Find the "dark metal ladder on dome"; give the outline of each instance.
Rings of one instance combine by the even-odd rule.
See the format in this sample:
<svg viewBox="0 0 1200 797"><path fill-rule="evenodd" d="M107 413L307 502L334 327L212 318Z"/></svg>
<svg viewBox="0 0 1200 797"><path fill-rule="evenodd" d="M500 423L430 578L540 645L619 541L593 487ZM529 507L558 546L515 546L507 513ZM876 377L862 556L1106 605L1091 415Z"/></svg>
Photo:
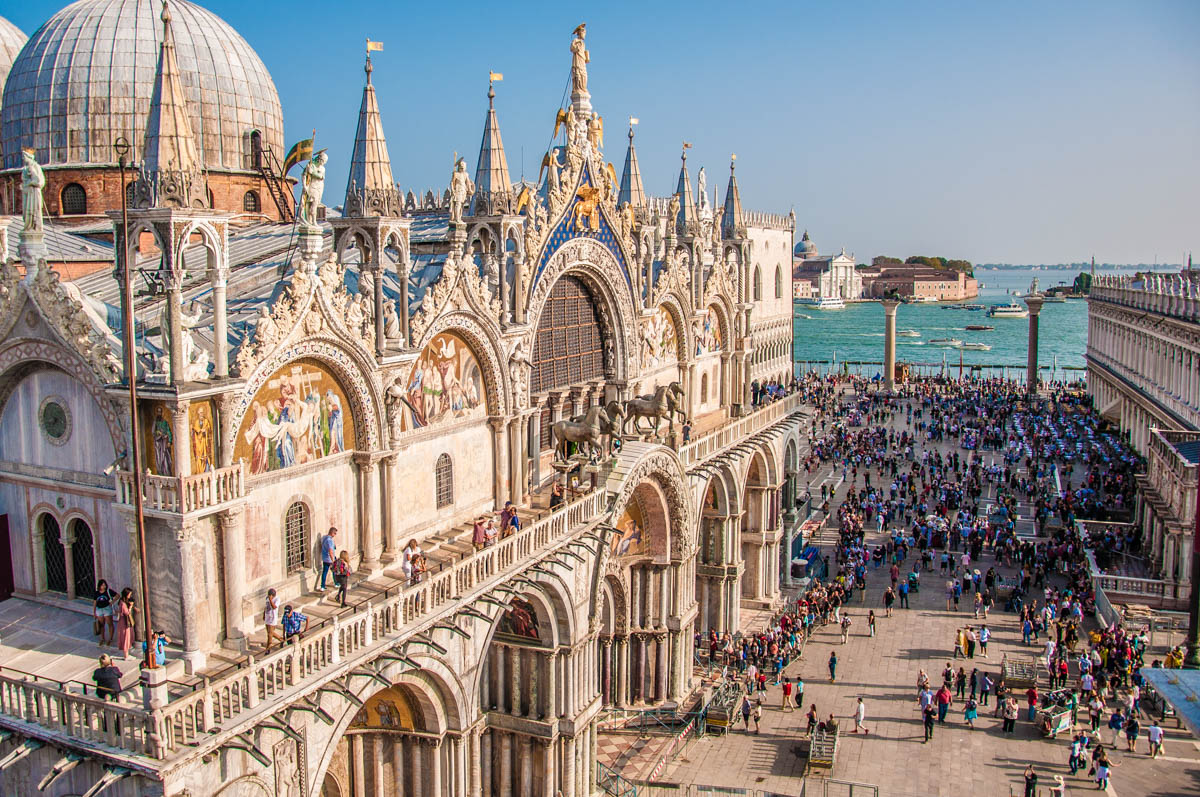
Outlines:
<svg viewBox="0 0 1200 797"><path fill-rule="evenodd" d="M264 146L259 150L255 159L255 164L280 214L281 221L288 223L294 222L294 215L290 191L286 190L287 186L285 176L281 175L281 165L270 148Z"/></svg>

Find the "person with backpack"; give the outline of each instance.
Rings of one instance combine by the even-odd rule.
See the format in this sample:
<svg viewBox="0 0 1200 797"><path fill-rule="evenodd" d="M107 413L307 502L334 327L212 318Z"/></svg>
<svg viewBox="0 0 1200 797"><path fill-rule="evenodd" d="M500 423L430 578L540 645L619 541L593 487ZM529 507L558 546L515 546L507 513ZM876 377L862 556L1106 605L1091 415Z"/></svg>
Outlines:
<svg viewBox="0 0 1200 797"><path fill-rule="evenodd" d="M343 608L347 605L346 597L351 573L352 571L349 560L349 551L343 550L335 560L331 569L334 578L334 582L338 589L337 598Z"/></svg>

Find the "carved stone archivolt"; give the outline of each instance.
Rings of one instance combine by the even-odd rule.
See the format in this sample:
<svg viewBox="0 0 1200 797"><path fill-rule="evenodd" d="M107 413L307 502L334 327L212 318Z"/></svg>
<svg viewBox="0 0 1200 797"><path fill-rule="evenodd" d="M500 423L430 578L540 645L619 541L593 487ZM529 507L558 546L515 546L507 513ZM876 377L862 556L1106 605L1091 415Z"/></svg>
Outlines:
<svg viewBox="0 0 1200 797"><path fill-rule="evenodd" d="M350 343L370 357L374 350L373 302L365 301L365 294L349 294L345 287L343 266L332 256L312 275L303 269L296 269L281 295L270 308L261 309L252 334L239 347L235 363L235 374L247 377L259 364L281 347L305 335L315 335L327 330L341 341Z"/></svg>
<svg viewBox="0 0 1200 797"><path fill-rule="evenodd" d="M117 383L123 375L123 365L120 357L110 344L107 329L101 330L91 319L84 308L81 295L75 286L62 284L59 276L42 260L32 282L25 281L19 286L10 287L5 302L14 308L19 287L23 287L40 315L66 346L77 353L89 366L96 380L103 384ZM5 277L3 281L6 285L11 277Z"/></svg>
<svg viewBox="0 0 1200 797"><path fill-rule="evenodd" d="M690 254L681 248L677 248L667 254L667 260L655 283L652 294L652 304L656 306L662 303L668 295L673 294L681 299L685 307L690 310L691 260Z"/></svg>
<svg viewBox="0 0 1200 797"><path fill-rule="evenodd" d="M698 544L696 537L698 527L694 521L687 476L680 461L673 451L661 446L656 446L633 465L622 481L614 499L611 522L616 522L633 496L639 485L648 480L653 480L666 501L670 533L670 554L672 560L684 559L692 555Z"/></svg>
<svg viewBox="0 0 1200 797"><path fill-rule="evenodd" d="M503 356L504 348L500 341L498 327L492 324L485 325L469 311L446 313L438 317L425 332L416 346L421 351L441 332L452 332L461 337L470 346L482 371L488 415L499 416L507 414L512 406L504 397L510 394L510 383L505 377L507 360ZM400 407L396 398L406 392L410 369L406 367L394 374L386 390L387 400L388 424L393 440L397 438L400 413Z"/></svg>
<svg viewBox="0 0 1200 797"><path fill-rule="evenodd" d="M415 341L427 342L434 321L442 315L468 309L494 323L498 323L501 317L502 306L500 301L492 295L485 280L470 257L460 252L452 251L444 263L441 276L426 292L420 311L414 315L410 323L411 338Z"/></svg>
<svg viewBox="0 0 1200 797"><path fill-rule="evenodd" d="M637 316L624 274L612 252L602 244L589 238L575 238L564 243L548 261L531 293L528 306L529 330L525 342L525 351L532 351L538 321L551 289L560 277L568 273L581 277L595 293L598 299L597 310L607 330L616 341L616 347L610 356L606 351L606 368L614 379L625 380L640 371L639 329L636 320Z"/></svg>
<svg viewBox="0 0 1200 797"><path fill-rule="evenodd" d="M18 339L0 349L0 376L19 366L36 362L48 363L67 373L85 387L94 400L104 419L116 451L125 449L126 429L124 419L128 417L128 406L123 407L109 399L91 366L83 358L79 352L68 350L61 344L44 340ZM7 399L7 393L0 393L0 409Z"/></svg>

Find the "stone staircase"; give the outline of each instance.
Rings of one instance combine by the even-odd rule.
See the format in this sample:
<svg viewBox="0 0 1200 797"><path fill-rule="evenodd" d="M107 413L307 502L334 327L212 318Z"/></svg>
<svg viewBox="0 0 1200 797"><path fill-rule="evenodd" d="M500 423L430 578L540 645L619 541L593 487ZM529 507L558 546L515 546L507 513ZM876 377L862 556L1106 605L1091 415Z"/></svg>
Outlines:
<svg viewBox="0 0 1200 797"><path fill-rule="evenodd" d="M321 591L315 577L312 589L287 602L297 611L309 618L311 629L336 617L352 614L360 604L394 593L408 582L400 565L401 560L398 556L385 564L382 570L370 577L352 576L344 608L337 600L337 588L332 585L332 575L327 590ZM183 659L171 658L167 666L172 698L188 693L201 686L206 678L214 679L245 664L250 656L259 656L264 653L267 637L260 618L255 618L255 631L248 635L245 653L228 646L208 651L206 668L195 674L186 674ZM429 573L434 573L457 562L474 551L472 518L422 538L420 542L427 561ZM535 522L549 514L549 488L531 495L530 504L517 508L523 527Z"/></svg>

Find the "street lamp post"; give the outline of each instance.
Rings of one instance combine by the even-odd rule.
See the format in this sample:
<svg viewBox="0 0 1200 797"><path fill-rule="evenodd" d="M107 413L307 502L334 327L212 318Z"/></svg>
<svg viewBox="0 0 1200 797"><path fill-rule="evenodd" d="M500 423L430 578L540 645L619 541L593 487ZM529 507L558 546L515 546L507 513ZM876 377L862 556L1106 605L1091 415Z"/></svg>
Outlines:
<svg viewBox="0 0 1200 797"><path fill-rule="evenodd" d="M142 612L146 645L143 668L153 669L157 668L151 618L143 507L143 474L141 438L137 415L137 383L133 289L128 259L129 246L128 239L127 196L125 181L128 154L130 149L128 141L122 136L114 141L114 150L118 157L121 188L121 231L118 258L118 278L121 284L122 332L125 375L129 391L130 407L130 430L131 462L138 553L140 565L140 586L143 598Z"/></svg>

